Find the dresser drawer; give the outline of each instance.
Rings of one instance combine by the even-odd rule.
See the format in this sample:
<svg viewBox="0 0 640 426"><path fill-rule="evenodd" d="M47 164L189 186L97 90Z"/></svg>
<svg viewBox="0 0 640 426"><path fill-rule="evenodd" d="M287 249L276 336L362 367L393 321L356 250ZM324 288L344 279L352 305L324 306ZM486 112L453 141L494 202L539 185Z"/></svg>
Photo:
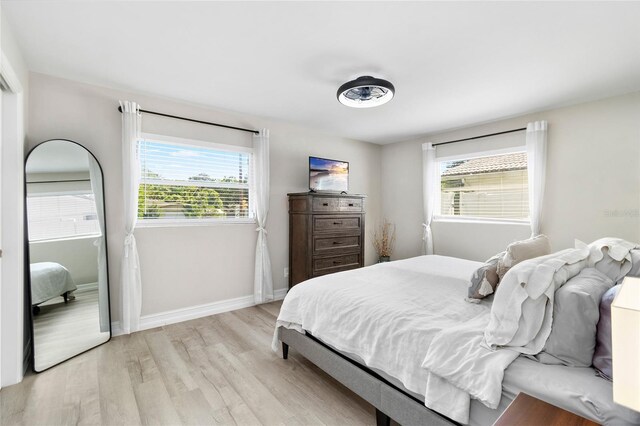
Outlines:
<svg viewBox="0 0 640 426"><path fill-rule="evenodd" d="M360 253L354 253L345 255L328 257L316 258L313 259L313 265L312 270L314 276L352 269L356 268L360 266Z"/></svg>
<svg viewBox="0 0 640 426"><path fill-rule="evenodd" d="M359 198L340 198L338 206L340 211L345 212L361 212L363 209L363 199Z"/></svg>
<svg viewBox="0 0 640 426"><path fill-rule="evenodd" d="M353 232L360 233L361 225L361 216L331 216L319 215L313 217L313 229L314 233L337 232Z"/></svg>
<svg viewBox="0 0 640 426"><path fill-rule="evenodd" d="M340 198L322 197L318 197L313 199L312 204L312 210L315 212L335 212L339 211L340 207Z"/></svg>
<svg viewBox="0 0 640 426"><path fill-rule="evenodd" d="M353 236L316 236L313 240L313 254L338 254L354 252L360 252L361 239L360 235L355 235Z"/></svg>

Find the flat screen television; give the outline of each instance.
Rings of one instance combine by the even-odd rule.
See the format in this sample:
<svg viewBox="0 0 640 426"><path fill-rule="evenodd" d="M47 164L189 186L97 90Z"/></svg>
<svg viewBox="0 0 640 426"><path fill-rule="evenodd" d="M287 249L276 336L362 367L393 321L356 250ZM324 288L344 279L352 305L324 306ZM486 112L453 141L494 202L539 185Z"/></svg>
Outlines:
<svg viewBox="0 0 640 426"><path fill-rule="evenodd" d="M347 192L349 184L349 163L344 161L334 160L309 156L309 187L310 191L319 192Z"/></svg>

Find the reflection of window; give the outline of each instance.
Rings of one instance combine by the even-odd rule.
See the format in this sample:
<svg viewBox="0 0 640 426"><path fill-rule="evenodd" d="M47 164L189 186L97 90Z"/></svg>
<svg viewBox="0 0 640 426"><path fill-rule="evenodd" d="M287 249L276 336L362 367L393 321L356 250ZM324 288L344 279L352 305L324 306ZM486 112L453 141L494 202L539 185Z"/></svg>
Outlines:
<svg viewBox="0 0 640 426"><path fill-rule="evenodd" d="M223 220L228 221L247 219L251 217L250 200L250 182L251 150L243 147L210 144L201 146L189 145L178 142L171 143L148 140L141 140L138 145L141 171L138 205L138 217L148 222L173 221Z"/></svg>
<svg viewBox="0 0 640 426"><path fill-rule="evenodd" d="M441 191L440 196L440 207L442 216L459 216L502 219L527 219L529 214L528 193L527 157L525 152L514 152L514 153L495 155L474 158L464 157L440 162Z"/></svg>
<svg viewBox="0 0 640 426"><path fill-rule="evenodd" d="M96 206L93 193L75 193L69 194L36 194L27 196L28 228L30 241L76 237L81 236L100 235L100 227L97 218Z"/></svg>

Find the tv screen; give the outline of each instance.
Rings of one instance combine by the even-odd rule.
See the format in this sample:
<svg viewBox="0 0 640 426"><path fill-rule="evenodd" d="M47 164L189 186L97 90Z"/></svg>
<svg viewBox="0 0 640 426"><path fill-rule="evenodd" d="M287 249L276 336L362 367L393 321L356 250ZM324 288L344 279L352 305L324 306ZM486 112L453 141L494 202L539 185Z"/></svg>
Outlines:
<svg viewBox="0 0 640 426"><path fill-rule="evenodd" d="M333 160L315 157L309 157L309 189L312 191L347 192L349 180L349 163L344 161Z"/></svg>

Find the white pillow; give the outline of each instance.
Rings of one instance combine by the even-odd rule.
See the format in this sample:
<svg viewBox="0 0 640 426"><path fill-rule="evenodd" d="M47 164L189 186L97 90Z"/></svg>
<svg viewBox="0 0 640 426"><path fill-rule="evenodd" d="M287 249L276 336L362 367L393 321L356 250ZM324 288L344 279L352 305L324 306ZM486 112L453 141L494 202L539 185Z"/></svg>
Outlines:
<svg viewBox="0 0 640 426"><path fill-rule="evenodd" d="M640 249L633 249L635 250L631 250L630 254L631 260L631 268L629 271L626 276L636 277L640 277ZM619 283L623 280L621 279L620 279L618 283Z"/></svg>
<svg viewBox="0 0 640 426"><path fill-rule="evenodd" d="M576 239L576 248L588 247L590 252L588 264L609 277L615 283L625 277L632 270L632 252L640 248L640 245L618 238L601 238L587 245Z"/></svg>

